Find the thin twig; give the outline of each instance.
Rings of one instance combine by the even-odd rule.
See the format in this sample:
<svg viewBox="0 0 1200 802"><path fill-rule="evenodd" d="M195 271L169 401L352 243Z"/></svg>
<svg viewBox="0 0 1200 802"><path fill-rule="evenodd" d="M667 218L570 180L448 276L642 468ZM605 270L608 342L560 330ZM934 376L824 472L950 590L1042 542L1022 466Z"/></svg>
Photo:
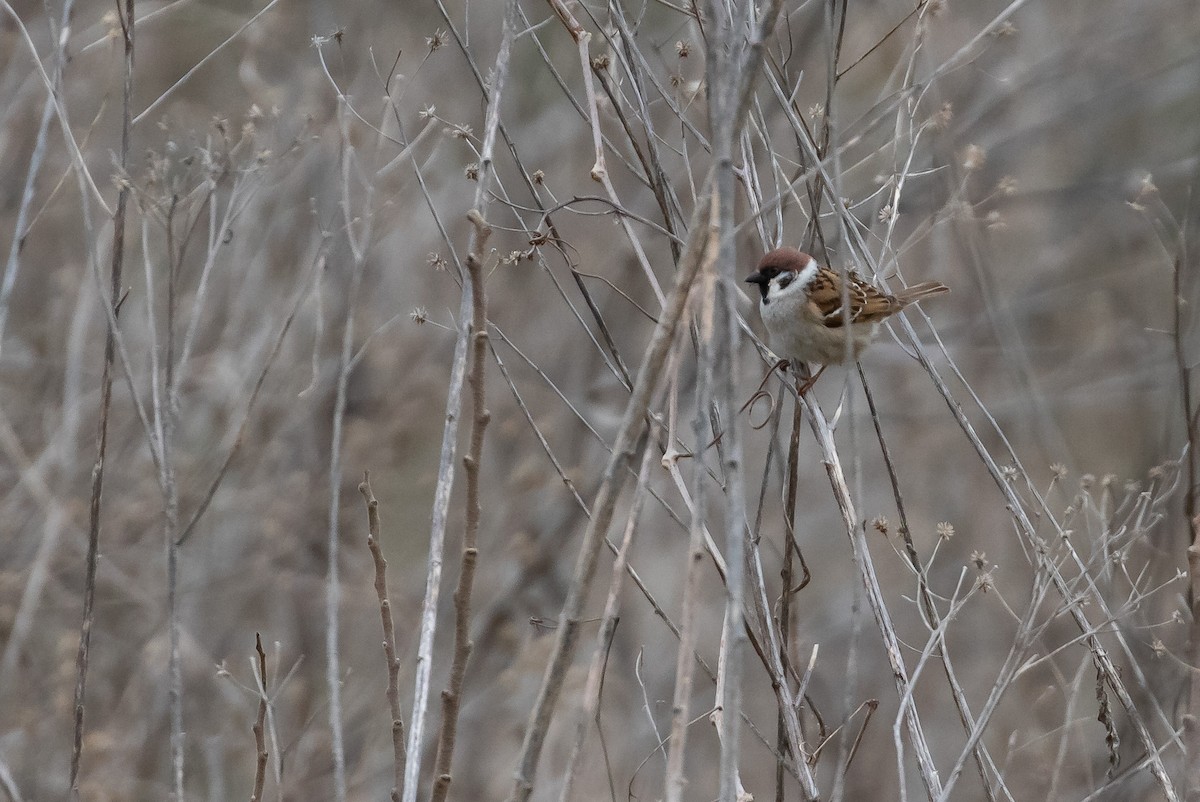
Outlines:
<svg viewBox="0 0 1200 802"><path fill-rule="evenodd" d="M196 508L178 538L177 544L182 546L190 537L211 503L228 472L244 441L251 419L251 413L255 408L268 373L278 356L288 333L308 293L313 280L324 271L330 239L326 236L322 240L306 275L298 287L288 312L256 378L231 444L227 448L221 464Z"/></svg>
<svg viewBox="0 0 1200 802"><path fill-rule="evenodd" d="M908 523L906 508L900 491L898 474L882 430L882 426L868 382L859 362L856 366L891 484L899 518L899 530L912 570L917 574L918 584L919 608L927 626L932 630L938 629L941 622L933 596L929 586L927 572L918 555ZM951 658L942 641L937 644L937 654L947 675L955 705L962 723L969 736L976 723L963 693L955 678ZM995 796L989 781L985 764L995 770L990 756L984 747L978 745L972 750L986 798L994 802Z"/></svg>
<svg viewBox="0 0 1200 802"><path fill-rule="evenodd" d="M265 6L194 65L181 77L134 118L132 122L136 124L141 122L164 102L180 87L185 83L211 59L253 25L262 16L272 9L281 0L271 0ZM125 26L132 30L132 24Z"/></svg>
<svg viewBox="0 0 1200 802"><path fill-rule="evenodd" d="M68 27L73 13L74 0L64 0L59 22L56 27L51 19L51 30L56 45L54 49L52 76L55 89L45 100L26 174L26 178L17 212L3 277L0 281L0 353L2 353L4 336L11 297L20 265L20 256L30 229L29 211L33 201L37 180L45 156L50 122L55 110L56 94L61 90L63 69L66 59L68 37L59 34Z"/></svg>
<svg viewBox="0 0 1200 802"><path fill-rule="evenodd" d="M552 9L559 17L577 45L583 76L590 124L592 129L595 160L590 172L592 179L602 184L608 196L615 206L620 206L619 197L609 175L605 160L605 151L601 131L589 47L591 33L584 29L562 0L547 0ZM660 306L664 305L666 300L658 280L640 243L633 231L626 216L620 215L618 219Z"/></svg>
<svg viewBox="0 0 1200 802"><path fill-rule="evenodd" d="M707 211L707 203L701 203L695 208L688 241L676 273L676 280L645 353L604 471L580 549L568 595L561 613L551 658L527 725L513 788L509 798L513 802L524 802L532 792L535 772L547 731L573 656L584 606L593 580L598 557L632 458L644 427L649 400L661 378L660 374L700 265L700 257L707 240L708 227L700 224Z"/></svg>
<svg viewBox="0 0 1200 802"><path fill-rule="evenodd" d="M583 708L578 715L575 736L567 764L560 802L569 802L578 780L582 752L588 730L593 721L599 722L600 695L607 652L606 647L612 640L619 618L619 600L624 574L645 499L653 449L645 448L639 469L623 537L615 557L602 621L597 633L596 644L583 698Z"/></svg>
<svg viewBox="0 0 1200 802"><path fill-rule="evenodd" d="M902 698L910 698L910 682L897 637L865 540L857 523L858 518L833 440L832 431L823 413L811 396L806 394L801 399L822 456L822 460L841 514L845 531L850 540L853 555L866 591L868 601L882 637L884 647L899 694ZM902 704L898 720L903 722L916 756L920 775L930 796L935 798L941 795L942 787L915 706Z"/></svg>

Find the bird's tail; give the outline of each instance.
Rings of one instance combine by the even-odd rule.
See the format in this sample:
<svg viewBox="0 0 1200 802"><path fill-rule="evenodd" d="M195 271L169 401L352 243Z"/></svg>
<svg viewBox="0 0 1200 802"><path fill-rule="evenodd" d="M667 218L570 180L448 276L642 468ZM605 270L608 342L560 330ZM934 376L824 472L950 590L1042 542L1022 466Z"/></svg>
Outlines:
<svg viewBox="0 0 1200 802"><path fill-rule="evenodd" d="M947 293L951 290L943 284L931 281L913 285L903 289L895 294L895 298L904 306Z"/></svg>

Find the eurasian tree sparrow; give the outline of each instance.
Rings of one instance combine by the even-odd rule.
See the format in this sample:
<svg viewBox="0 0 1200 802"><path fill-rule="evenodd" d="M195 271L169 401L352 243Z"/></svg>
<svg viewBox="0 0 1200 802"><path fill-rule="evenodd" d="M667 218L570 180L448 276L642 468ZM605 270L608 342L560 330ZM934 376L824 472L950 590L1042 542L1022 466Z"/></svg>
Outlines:
<svg viewBox="0 0 1200 802"><path fill-rule="evenodd" d="M849 323L849 350L842 306L843 296L843 277L839 272L820 265L813 257L796 249L786 247L770 251L761 258L756 271L744 280L757 285L761 293L760 314L769 333L772 346L782 358L826 365L857 359L874 338L880 322L916 302L949 292L949 288L938 282L926 282L908 287L893 295L887 294L852 272L848 273Z"/></svg>

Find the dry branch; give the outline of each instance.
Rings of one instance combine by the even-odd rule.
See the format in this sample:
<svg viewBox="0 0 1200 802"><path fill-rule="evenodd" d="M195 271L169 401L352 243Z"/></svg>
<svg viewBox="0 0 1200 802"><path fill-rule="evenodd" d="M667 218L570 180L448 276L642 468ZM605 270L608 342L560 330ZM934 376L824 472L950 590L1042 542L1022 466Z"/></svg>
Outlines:
<svg viewBox="0 0 1200 802"><path fill-rule="evenodd" d="M91 633L94 621L96 565L98 560L102 495L112 391L116 337L115 318L119 313L122 291L126 215L130 191L128 184L123 184L118 192L117 206L113 219L114 226L111 261L109 303L112 321L106 332L101 384L101 398L96 445L96 458L93 466L84 590L83 617L77 654L73 712L74 730L69 786L73 799L79 799L79 771L83 745L86 680L89 666ZM130 145L131 111L133 85L134 34L133 30L134 0L126 0L123 16L124 84L120 164L122 171L127 167Z"/></svg>
<svg viewBox="0 0 1200 802"><path fill-rule="evenodd" d="M684 586L680 622L680 639L677 651L671 724L668 745L665 784L665 799L669 802L680 802L686 783L684 772L694 662L692 655L696 647L696 619L699 602L701 567L705 552L705 467L701 458L693 461L691 485L692 500L688 544L683 568ZM696 412L694 420L694 436L697 443L705 442L707 415L712 396L713 370L711 356L715 271L719 243L715 224L708 223L709 232L695 292L697 309L693 314L701 331L701 365L696 397ZM741 574L740 562L726 573L727 585L731 574ZM717 217L717 203L713 200L710 219Z"/></svg>
<svg viewBox="0 0 1200 802"><path fill-rule="evenodd" d="M599 725L599 708L607 646L613 638L619 617L619 600L624 574L645 499L653 450L646 447L642 458L622 540L615 556L603 617L596 638L596 642L584 692L583 707L579 715L562 791L559 802L569 802L577 782L582 753L588 729L593 720Z"/></svg>
<svg viewBox="0 0 1200 802"><path fill-rule="evenodd" d="M259 691L259 702L256 720L252 728L255 740L256 754L256 765L251 802L261 802L264 788L268 755L265 738L265 725L269 701L267 683L266 656L262 646L260 633L256 633L255 651L257 659L254 667Z"/></svg>
<svg viewBox="0 0 1200 802"><path fill-rule="evenodd" d="M910 703L901 707L900 718L906 729L917 760L920 775L930 798L941 796L942 786L915 705L911 703L910 681L896 633L863 535L858 523L858 519L829 424L817 403L806 395L802 400L826 470L859 573L865 587L868 603L876 621L897 690L902 700L909 699ZM898 750L898 759L902 758L902 751ZM902 764L899 769L902 776L904 769Z"/></svg>
<svg viewBox="0 0 1200 802"><path fill-rule="evenodd" d="M605 467L580 549L568 595L559 619L552 656L527 725L514 785L509 798L512 802L524 802L532 791L536 769L547 731L573 656L584 607L594 577L599 551L603 547L616 504L643 431L650 399L661 378L661 371L700 266L701 251L706 244L708 228L698 223L704 219L708 203L706 199L696 206L687 246L684 251L665 307L648 345L610 455Z"/></svg>
<svg viewBox="0 0 1200 802"><path fill-rule="evenodd" d="M380 542L381 525L377 500L374 495L369 480L369 472L364 472L364 478L358 487L367 505L368 519L368 533L367 544L372 557L375 572L374 587L378 598L383 632L383 646L387 665L388 681L386 695L392 720L391 729L393 744L394 783L390 795L393 802L400 800L403 786L403 771L405 763L405 745L399 686L400 661L396 650L396 635L387 580L387 564Z"/></svg>
<svg viewBox="0 0 1200 802"><path fill-rule="evenodd" d="M466 479L466 512L459 581L454 594L455 614L454 650L448 683L442 695L443 718L435 766L435 781L432 796L433 802L444 802L451 782L451 767L465 675L472 647L470 636L472 590L478 557L477 540L481 514L480 491L480 467L485 430L490 418L486 405L485 380L485 362L488 346L487 303L484 282L483 261L491 228L477 210L467 214L473 225L472 248L467 257L467 273L471 290L472 308L469 381L472 389L472 424L468 453L463 460Z"/></svg>
<svg viewBox="0 0 1200 802"><path fill-rule="evenodd" d="M471 342L476 305L473 282L468 275L463 277L458 329L452 366L430 534L429 567L422 610L416 676L404 782L404 802L416 802L420 768L420 758L429 690L433 643L437 622L437 612L448 510L454 474L454 456L457 449L457 433L468 350ZM490 198L490 184L493 174L493 149L500 122L500 104L508 77L512 43L515 32L516 0L509 0L505 12L503 30L490 89L486 94L487 112L478 168L474 210L481 222L485 219ZM472 230L469 253L477 257L483 252L478 238L486 232L486 226L475 225ZM486 342L486 323L474 328L475 336L480 338L475 358L476 364L481 364L483 346ZM445 759L449 762L454 738L451 733ZM481 403L476 409L476 416L486 415ZM483 391L482 378L476 388L481 400ZM482 442L482 425L478 432L480 447ZM475 555L470 556L472 573ZM462 664L465 671L465 655Z"/></svg>

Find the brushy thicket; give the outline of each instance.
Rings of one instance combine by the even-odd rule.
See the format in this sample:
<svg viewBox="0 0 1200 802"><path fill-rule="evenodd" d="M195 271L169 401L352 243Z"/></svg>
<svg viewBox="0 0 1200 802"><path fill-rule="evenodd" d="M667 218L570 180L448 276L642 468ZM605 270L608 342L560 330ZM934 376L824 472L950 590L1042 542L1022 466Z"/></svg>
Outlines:
<svg viewBox="0 0 1200 802"><path fill-rule="evenodd" d="M1190 0L798 1L748 11L744 2L274 2L0 3L0 790L13 799L131 800L322 799L651 799L1181 799L1199 791L1200 637L1191 602L1200 592L1200 546L1188 560L1195 517L1197 226L1200 124L1200 6ZM772 362L744 278L765 248L791 243L890 286L938 279L954 290L893 323L857 369L830 368L797 412L786 377L740 414ZM395 648L391 691L361 477L370 470ZM637 376L680 280L690 294L658 369ZM575 563L591 536L609 536L592 578ZM752 102L738 109L724 93L748 63ZM732 307L746 324L733 343L720 326ZM795 485L794 545L789 547L788 484Z"/></svg>

